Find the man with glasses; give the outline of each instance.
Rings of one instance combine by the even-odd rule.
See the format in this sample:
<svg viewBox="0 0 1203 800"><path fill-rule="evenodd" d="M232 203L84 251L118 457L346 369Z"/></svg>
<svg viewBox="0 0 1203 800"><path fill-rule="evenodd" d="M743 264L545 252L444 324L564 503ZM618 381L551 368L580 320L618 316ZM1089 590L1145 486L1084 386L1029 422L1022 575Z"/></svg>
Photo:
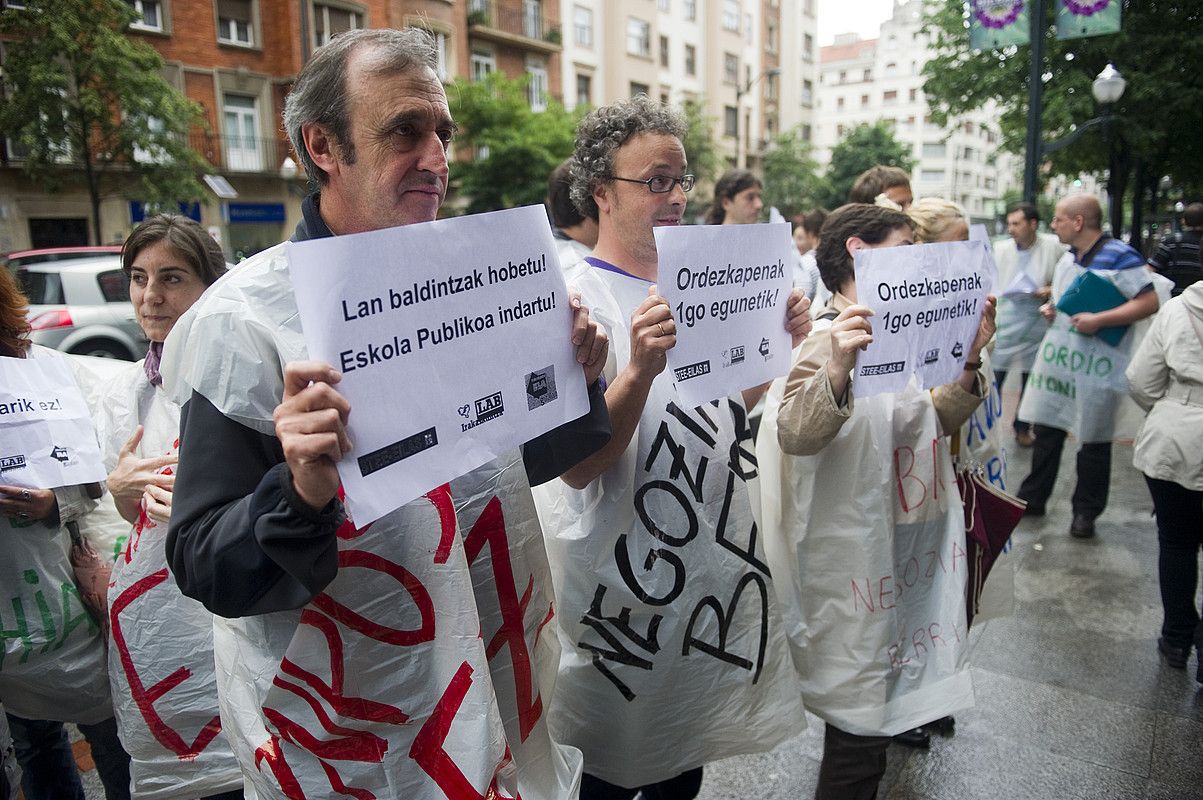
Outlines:
<svg viewBox="0 0 1203 800"><path fill-rule="evenodd" d="M773 588L753 519L746 481L756 475L746 409L756 402L764 387L693 409L681 401L665 361L675 343L677 327L668 303L656 292L657 254L653 228L681 223L692 183L682 142L686 130L680 114L642 96L595 110L579 125L572 163L572 196L582 213L599 219L599 239L577 284L596 319L610 334L612 358L604 370L613 433L609 444L537 492L556 586L562 655L550 723L557 740L579 747L585 756L581 798L692 798L700 790L702 764L736 754L767 750L798 730L799 698ZM798 344L809 329L808 301L795 289L783 322Z"/></svg>

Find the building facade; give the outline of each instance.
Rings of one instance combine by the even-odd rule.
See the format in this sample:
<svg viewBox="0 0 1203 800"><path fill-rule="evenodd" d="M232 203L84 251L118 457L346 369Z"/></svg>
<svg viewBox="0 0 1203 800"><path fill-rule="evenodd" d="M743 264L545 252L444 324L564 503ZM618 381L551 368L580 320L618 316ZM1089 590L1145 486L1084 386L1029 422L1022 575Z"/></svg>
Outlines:
<svg viewBox="0 0 1203 800"><path fill-rule="evenodd" d="M205 126L190 131L190 145L208 161L212 171L203 177L211 192L201 203L182 209L202 223L221 243L230 260L237 261L287 238L300 218L300 200L306 188L282 127L283 101L293 81L314 50L342 31L372 27L419 27L432 32L438 52L438 72L443 81L499 70L511 77L531 75L531 102L535 107L560 93L560 21L558 0L239 0L126 0L141 16L128 34L153 46L164 58L164 78L203 107ZM0 160L0 252L43 246L90 244L91 210L83 184L50 195L24 177L17 154L7 145ZM105 198L100 211L102 239L120 243L143 217L142 203L120 197Z"/></svg>
<svg viewBox="0 0 1203 800"><path fill-rule="evenodd" d="M832 148L857 126L885 120L893 128L896 138L909 147L916 164L912 174L914 196L938 196L959 203L974 221L995 221L1002 213L1001 196L1017 184L1018 158L998 150L1001 140L993 108L987 107L939 126L932 122L924 92L922 70L927 60L929 44L921 26L922 0L896 1L892 17L883 23L877 39L864 40L853 34L838 35L833 45L821 48L818 99L819 121L815 137L815 157L823 166L830 162Z"/></svg>

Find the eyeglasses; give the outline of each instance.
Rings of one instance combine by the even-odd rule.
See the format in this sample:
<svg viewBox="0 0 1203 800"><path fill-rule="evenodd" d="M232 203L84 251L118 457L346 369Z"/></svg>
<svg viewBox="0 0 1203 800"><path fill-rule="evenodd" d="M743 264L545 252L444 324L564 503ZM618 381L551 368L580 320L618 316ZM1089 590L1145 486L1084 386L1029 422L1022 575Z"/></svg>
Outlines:
<svg viewBox="0 0 1203 800"><path fill-rule="evenodd" d="M687 174L678 178L664 175L656 175L644 180L628 179L615 176L608 176L612 180L644 184L651 193L666 193L671 191L675 184L680 184L683 192L691 191L695 183L695 175Z"/></svg>

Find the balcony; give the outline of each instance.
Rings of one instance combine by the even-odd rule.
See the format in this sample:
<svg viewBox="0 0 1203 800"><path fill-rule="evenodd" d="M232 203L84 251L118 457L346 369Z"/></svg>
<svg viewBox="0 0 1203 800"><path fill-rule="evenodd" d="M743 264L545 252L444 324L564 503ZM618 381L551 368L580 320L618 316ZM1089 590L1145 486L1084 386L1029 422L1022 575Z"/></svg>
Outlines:
<svg viewBox="0 0 1203 800"><path fill-rule="evenodd" d="M286 138L258 138L222 135L210 133L195 132L189 135L189 145L218 170L228 173L243 173L277 175L284 158L290 154L290 144Z"/></svg>
<svg viewBox="0 0 1203 800"><path fill-rule="evenodd" d="M526 2L521 7L490 0L469 0L467 20L470 35L500 43L549 54L560 52L562 48L562 34L560 26L550 22L541 14L542 4Z"/></svg>

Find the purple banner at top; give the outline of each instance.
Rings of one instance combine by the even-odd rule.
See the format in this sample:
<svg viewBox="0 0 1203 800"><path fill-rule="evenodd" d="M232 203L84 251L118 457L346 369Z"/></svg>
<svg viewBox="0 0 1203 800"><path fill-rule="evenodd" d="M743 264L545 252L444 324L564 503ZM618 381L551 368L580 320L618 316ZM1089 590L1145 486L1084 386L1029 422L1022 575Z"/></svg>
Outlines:
<svg viewBox="0 0 1203 800"><path fill-rule="evenodd" d="M1014 45L1028 44L1030 28L1028 3L1024 0L968 0L967 4L970 18L970 46L972 50L999 49Z"/></svg>
<svg viewBox="0 0 1203 800"><path fill-rule="evenodd" d="M1120 30L1122 17L1122 0L1058 0L1056 17L1057 35L1058 40L1080 38L1115 33Z"/></svg>

